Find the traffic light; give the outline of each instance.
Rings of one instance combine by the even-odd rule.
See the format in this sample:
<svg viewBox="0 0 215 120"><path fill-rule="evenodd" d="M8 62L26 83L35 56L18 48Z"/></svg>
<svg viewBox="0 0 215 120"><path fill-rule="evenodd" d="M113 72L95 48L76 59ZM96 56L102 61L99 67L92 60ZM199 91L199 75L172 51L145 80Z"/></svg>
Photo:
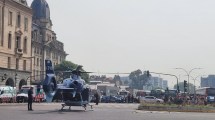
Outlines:
<svg viewBox="0 0 215 120"><path fill-rule="evenodd" d="M187 87L187 82L188 81L184 80L184 87Z"/></svg>
<svg viewBox="0 0 215 120"><path fill-rule="evenodd" d="M184 92L187 92L187 88L184 88Z"/></svg>
<svg viewBox="0 0 215 120"><path fill-rule="evenodd" d="M188 85L186 80L184 80L184 92L187 92L187 89Z"/></svg>

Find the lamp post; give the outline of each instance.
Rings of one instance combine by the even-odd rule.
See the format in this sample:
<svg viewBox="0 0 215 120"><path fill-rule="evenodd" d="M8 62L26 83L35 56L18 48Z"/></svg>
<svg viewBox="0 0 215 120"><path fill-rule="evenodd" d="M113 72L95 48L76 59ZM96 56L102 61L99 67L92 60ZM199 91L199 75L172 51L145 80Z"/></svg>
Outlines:
<svg viewBox="0 0 215 120"><path fill-rule="evenodd" d="M196 101L196 87L195 82L198 77L202 77L207 75L198 75L198 76L194 78L195 77L190 76L194 81L194 98Z"/></svg>
<svg viewBox="0 0 215 120"><path fill-rule="evenodd" d="M177 86L177 93L181 92L180 91L178 83L178 77L176 75L172 74L161 73L153 72L150 71L150 73L152 73L162 75L172 76L176 78Z"/></svg>
<svg viewBox="0 0 215 120"><path fill-rule="evenodd" d="M192 71L198 69L203 69L201 68L194 68L189 71L188 71L183 68L174 68L177 69L181 69L182 70L187 74L188 78L188 94L190 92L189 87L190 89L189 85L189 81L190 75Z"/></svg>

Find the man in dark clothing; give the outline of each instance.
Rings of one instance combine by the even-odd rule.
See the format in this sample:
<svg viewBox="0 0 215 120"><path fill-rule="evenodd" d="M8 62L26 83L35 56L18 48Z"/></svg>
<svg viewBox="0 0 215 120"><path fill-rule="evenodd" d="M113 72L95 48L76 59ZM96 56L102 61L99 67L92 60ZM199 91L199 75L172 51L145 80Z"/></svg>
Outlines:
<svg viewBox="0 0 215 120"><path fill-rule="evenodd" d="M34 110L32 108L33 94L33 89L32 86L28 92L28 110L30 111Z"/></svg>
<svg viewBox="0 0 215 120"><path fill-rule="evenodd" d="M98 105L100 96L99 95L97 91L94 95L95 99L95 101L96 105Z"/></svg>

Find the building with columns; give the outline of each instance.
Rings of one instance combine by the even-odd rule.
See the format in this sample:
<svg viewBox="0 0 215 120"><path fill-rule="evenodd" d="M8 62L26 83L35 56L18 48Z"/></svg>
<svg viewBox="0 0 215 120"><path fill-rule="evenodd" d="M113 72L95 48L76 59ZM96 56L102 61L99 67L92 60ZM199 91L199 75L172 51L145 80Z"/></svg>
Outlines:
<svg viewBox="0 0 215 120"><path fill-rule="evenodd" d="M15 87L20 88L22 85L27 84L27 79L31 74L31 69L32 71L31 64L31 35L32 15L32 11L25 0L0 0L0 57L0 85L7 85Z"/></svg>

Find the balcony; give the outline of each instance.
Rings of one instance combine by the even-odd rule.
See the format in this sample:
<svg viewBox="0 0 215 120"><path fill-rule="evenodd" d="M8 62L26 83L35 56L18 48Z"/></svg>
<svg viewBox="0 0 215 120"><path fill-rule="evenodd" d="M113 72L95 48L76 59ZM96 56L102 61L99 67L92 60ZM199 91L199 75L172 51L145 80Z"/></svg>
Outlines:
<svg viewBox="0 0 215 120"><path fill-rule="evenodd" d="M19 48L16 49L16 54L21 55L23 54L23 50Z"/></svg>

